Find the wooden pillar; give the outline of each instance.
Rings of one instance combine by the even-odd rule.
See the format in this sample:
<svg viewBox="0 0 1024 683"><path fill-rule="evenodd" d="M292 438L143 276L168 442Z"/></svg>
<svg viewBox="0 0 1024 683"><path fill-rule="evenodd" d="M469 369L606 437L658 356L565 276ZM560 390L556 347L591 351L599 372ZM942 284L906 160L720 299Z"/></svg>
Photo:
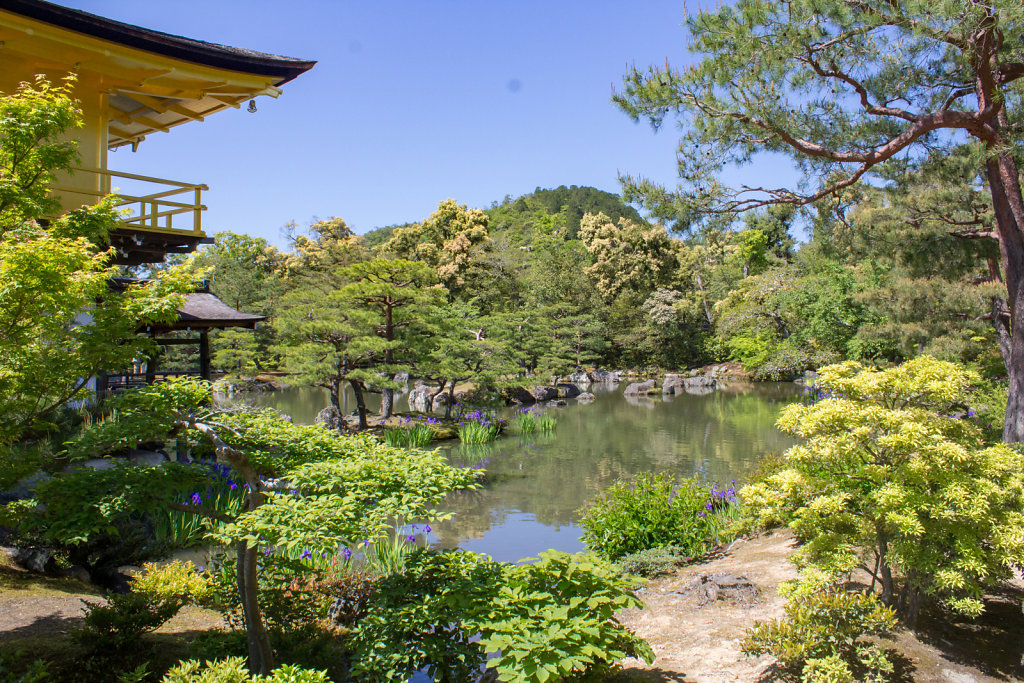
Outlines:
<svg viewBox="0 0 1024 683"><path fill-rule="evenodd" d="M207 381L211 381L211 365L209 341L209 335L208 330L203 329L200 333L200 374L201 378Z"/></svg>
<svg viewBox="0 0 1024 683"><path fill-rule="evenodd" d="M151 385L155 383L155 377L158 359L160 354L160 350L159 347L147 357L146 370L146 384Z"/></svg>

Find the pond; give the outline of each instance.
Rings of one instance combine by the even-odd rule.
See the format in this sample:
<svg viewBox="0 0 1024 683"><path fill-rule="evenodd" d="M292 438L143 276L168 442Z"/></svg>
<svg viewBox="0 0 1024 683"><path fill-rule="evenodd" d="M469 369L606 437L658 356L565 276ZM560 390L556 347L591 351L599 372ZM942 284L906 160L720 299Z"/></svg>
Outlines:
<svg viewBox="0 0 1024 683"><path fill-rule="evenodd" d="M667 472L725 484L745 477L764 454L783 451L795 441L773 427L781 407L798 398L800 387L785 382L727 386L709 394L643 398L623 396L624 385L593 385L596 400L587 406L570 399L565 407L547 409L559 419L556 430L550 435L506 436L488 445L469 447L454 441L440 444L453 463L464 465L485 464L489 484L481 490L453 495L449 502L454 519L435 525L430 538L438 548L458 547L490 555L497 560L512 561L536 555L547 547L572 552L583 550L577 521L579 509L597 494L620 479L642 472ZM326 391L312 388L292 388L270 393L236 394L234 398L254 405L278 408L299 423L310 423L328 401ZM396 410L408 409L404 399L396 399ZM507 418L515 412L510 408L501 414Z"/></svg>

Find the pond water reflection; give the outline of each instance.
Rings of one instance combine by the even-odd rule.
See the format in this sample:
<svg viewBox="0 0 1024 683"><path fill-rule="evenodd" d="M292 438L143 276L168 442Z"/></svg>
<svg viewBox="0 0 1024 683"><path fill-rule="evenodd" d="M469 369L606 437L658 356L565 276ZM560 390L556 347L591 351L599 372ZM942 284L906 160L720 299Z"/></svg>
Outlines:
<svg viewBox="0 0 1024 683"><path fill-rule="evenodd" d="M581 551L580 530L576 523L579 507L616 481L640 472L667 472L684 476L696 475L721 484L745 477L764 454L786 450L795 441L773 427L780 408L798 397L797 385L764 383L753 385L732 385L707 395L626 399L621 392L625 385L591 387L597 399L587 406L570 399L565 407L547 409L559 419L555 432L548 435L508 436L488 445L469 447L451 441L440 446L454 463L466 465L485 464L489 483L483 490L453 495L448 508L456 513L452 520L434 525L433 540L438 547L459 547L492 555L496 560L514 561L550 548L568 551ZM278 392L235 396L257 405L278 408L298 422L311 422L318 411L328 403L325 390L294 388ZM400 398L396 406L403 411L407 406Z"/></svg>

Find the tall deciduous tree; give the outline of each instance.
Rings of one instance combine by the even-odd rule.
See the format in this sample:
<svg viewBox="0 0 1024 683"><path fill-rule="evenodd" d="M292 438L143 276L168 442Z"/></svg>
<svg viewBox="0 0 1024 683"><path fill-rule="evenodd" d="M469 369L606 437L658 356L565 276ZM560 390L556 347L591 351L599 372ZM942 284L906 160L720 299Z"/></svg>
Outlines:
<svg viewBox="0 0 1024 683"><path fill-rule="evenodd" d="M688 19L692 50L703 58L685 71L668 67L630 70L616 101L628 114L660 125L667 116L680 117L685 125L678 156L682 185L674 192L642 179L625 178L626 198L643 201L658 217L675 220L684 228L714 214L739 212L773 204L805 205L833 196L903 160L971 141L978 147L993 207L1007 294L1008 316L995 322L1009 326L1010 393L1003 439L1024 442L1024 203L1016 154L1021 137L1020 110L1024 72L1024 6L1017 0L944 0L744 0ZM806 188L726 186L719 177L723 165L750 163L760 151L790 155L807 180Z"/></svg>
<svg viewBox="0 0 1024 683"><path fill-rule="evenodd" d="M647 225L623 218L614 223L606 214L585 214L580 225L580 237L594 262L584 270L594 282L601 295L611 301L625 288L645 294L671 283L678 267L676 251L676 242L669 237L664 227Z"/></svg>
<svg viewBox="0 0 1024 683"><path fill-rule="evenodd" d="M132 285L115 292L107 283L117 270L109 265L111 253L104 250L109 230L115 226L119 214L110 198L57 216L59 206L48 190L56 174L72 167L78 158L75 143L62 136L68 129L81 125L81 112L70 96L70 82L55 86L40 78L33 84L23 83L14 94L0 97L0 446L10 445L70 401L84 396L88 380L100 371L122 367L152 347L135 332L145 325L173 320L193 279L181 268L166 269L149 285ZM37 220L49 218L44 229Z"/></svg>
<svg viewBox="0 0 1024 683"><path fill-rule="evenodd" d="M470 273L483 245L487 242L489 218L483 211L460 205L453 198L440 202L437 210L423 223L396 228L390 240L383 245L383 251L402 258L421 261L435 268L440 281L454 294L462 290L467 284Z"/></svg>

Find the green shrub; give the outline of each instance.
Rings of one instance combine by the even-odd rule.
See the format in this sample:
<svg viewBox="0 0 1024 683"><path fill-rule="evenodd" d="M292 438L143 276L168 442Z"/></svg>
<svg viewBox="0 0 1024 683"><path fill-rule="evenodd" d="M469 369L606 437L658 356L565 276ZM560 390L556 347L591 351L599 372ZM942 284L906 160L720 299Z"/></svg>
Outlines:
<svg viewBox="0 0 1024 683"><path fill-rule="evenodd" d="M511 575L499 592L498 602L502 609L491 612L475 625L481 630L481 644L486 651L501 653L486 663L498 673L499 680L518 683L575 678L599 680L616 668L623 659L634 656L652 664L655 655L648 644L620 624L615 615L623 609L643 607L643 603L630 591L631 585L618 576L614 568L597 558L548 551L542 554L539 562L508 569Z"/></svg>
<svg viewBox="0 0 1024 683"><path fill-rule="evenodd" d="M893 670L892 663L882 648L863 639L869 636L887 636L896 624L895 612L882 605L874 595L845 591L831 587L805 594L793 594L786 605L787 619L758 622L748 631L741 647L744 653L750 656L769 654L777 658L782 666L797 674L807 683L834 683L859 681L869 683L886 681Z"/></svg>
<svg viewBox="0 0 1024 683"><path fill-rule="evenodd" d="M144 635L160 627L175 615L184 604L178 600L162 600L144 593L129 592L122 594L110 594L106 606L96 602L83 601L86 613L81 626L71 632L72 640L84 648L85 654L76 665L76 675L83 680L111 680L113 675L128 672L146 662L154 656L153 646L142 639Z"/></svg>
<svg viewBox="0 0 1024 683"><path fill-rule="evenodd" d="M982 432L965 411L978 376L957 365L923 356L893 368L874 371L852 362L822 368L816 386L823 398L812 405L790 405L780 415L778 426L804 440L783 454L784 465L764 479L742 488L741 497L753 515L769 521L785 520L805 542L800 559L829 574L845 573L858 566L874 567L873 584L881 586L881 601L890 606L900 605L901 617L912 625L923 597L931 595L944 600L949 608L972 617L982 612L985 587L1012 575L1011 567L1024 565L1024 456L1003 444L986 447Z"/></svg>
<svg viewBox="0 0 1024 683"><path fill-rule="evenodd" d="M39 659L26 662L22 651L9 652L0 651L0 683L46 683L52 680L50 670L51 662Z"/></svg>
<svg viewBox="0 0 1024 683"><path fill-rule="evenodd" d="M538 563L515 566L467 552L434 553L423 551L410 558L406 571L379 580L377 595L353 635L353 674L374 680L404 680L423 667L436 680L476 680L483 665L493 668L501 681L543 681L598 675L606 672L627 656L637 656L652 662L653 654L647 644L620 625L615 616L619 610L643 606L614 568L593 557L545 552Z"/></svg>
<svg viewBox="0 0 1024 683"><path fill-rule="evenodd" d="M688 554L684 548L673 546L668 546L648 549L625 555L615 562L623 574L652 578L671 573L693 559L692 555Z"/></svg>
<svg viewBox="0 0 1024 683"><path fill-rule="evenodd" d="M624 556L652 548L677 546L690 555L701 555L712 547L717 528L710 489L692 479L677 479L665 474L653 475L641 474L632 480L619 482L608 489L582 510L580 525L583 529L583 540L588 549L610 560L616 560Z"/></svg>
<svg viewBox="0 0 1024 683"><path fill-rule="evenodd" d="M162 683L331 683L325 672L306 669L291 665L283 665L265 676L250 676L244 660L241 656L217 661L208 661L204 663L193 660L183 662L169 671L162 679Z"/></svg>

